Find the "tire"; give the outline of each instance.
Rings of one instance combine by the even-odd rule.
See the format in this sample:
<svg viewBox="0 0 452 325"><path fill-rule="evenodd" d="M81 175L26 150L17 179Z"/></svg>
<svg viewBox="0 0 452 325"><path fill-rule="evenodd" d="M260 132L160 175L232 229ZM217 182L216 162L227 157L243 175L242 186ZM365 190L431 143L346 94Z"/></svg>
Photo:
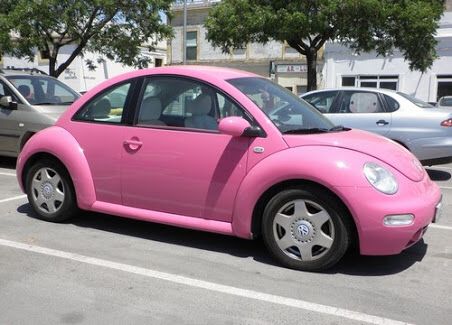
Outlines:
<svg viewBox="0 0 452 325"><path fill-rule="evenodd" d="M29 202L33 209L40 219L51 222L62 222L67 220L74 216L78 210L76 202L75 191L70 176L62 164L56 161L49 159L41 159L28 170L26 178L26 190Z"/></svg>
<svg viewBox="0 0 452 325"><path fill-rule="evenodd" d="M323 271L335 265L344 255L350 244L351 228L349 216L333 195L314 187L296 188L284 190L275 195L268 203L265 208L262 223L262 233L265 244L271 255L283 265L289 268L306 271Z"/></svg>

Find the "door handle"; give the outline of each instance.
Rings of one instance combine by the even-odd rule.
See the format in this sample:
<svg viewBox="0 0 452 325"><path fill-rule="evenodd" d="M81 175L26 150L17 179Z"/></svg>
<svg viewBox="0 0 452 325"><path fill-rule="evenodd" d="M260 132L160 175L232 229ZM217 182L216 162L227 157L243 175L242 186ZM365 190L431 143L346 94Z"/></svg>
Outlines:
<svg viewBox="0 0 452 325"><path fill-rule="evenodd" d="M388 124L390 123L384 120L380 120L375 123L379 126L389 125Z"/></svg>
<svg viewBox="0 0 452 325"><path fill-rule="evenodd" d="M139 149L143 144L141 141L133 139L129 139L131 140L126 140L124 141L124 145L128 147L131 150L135 151Z"/></svg>

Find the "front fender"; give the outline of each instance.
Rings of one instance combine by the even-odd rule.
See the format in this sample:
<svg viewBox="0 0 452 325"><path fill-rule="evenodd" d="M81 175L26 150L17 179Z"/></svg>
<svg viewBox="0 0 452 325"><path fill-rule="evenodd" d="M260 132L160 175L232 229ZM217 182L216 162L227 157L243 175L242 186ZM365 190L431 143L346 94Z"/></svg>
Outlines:
<svg viewBox="0 0 452 325"><path fill-rule="evenodd" d="M18 158L16 171L19 184L23 192L25 192L25 179L27 162L38 154L49 154L59 159L69 172L76 192L78 206L83 209L89 208L96 200L95 190L89 166L83 151L73 136L63 128L56 126L52 126L32 136L25 145Z"/></svg>
<svg viewBox="0 0 452 325"><path fill-rule="evenodd" d="M349 205L349 199L342 189L351 187L356 188L369 188L369 184L361 171L365 163L376 159L359 152L347 149L327 146L301 146L303 147L290 148L276 153L264 159L251 169L243 181L238 191L234 208L232 225L233 233L240 237L248 238L252 236L252 223L253 211L260 197L271 187L284 181L303 180L317 183L329 189L338 196L354 215L353 211ZM358 220L353 215L358 231L360 228Z"/></svg>

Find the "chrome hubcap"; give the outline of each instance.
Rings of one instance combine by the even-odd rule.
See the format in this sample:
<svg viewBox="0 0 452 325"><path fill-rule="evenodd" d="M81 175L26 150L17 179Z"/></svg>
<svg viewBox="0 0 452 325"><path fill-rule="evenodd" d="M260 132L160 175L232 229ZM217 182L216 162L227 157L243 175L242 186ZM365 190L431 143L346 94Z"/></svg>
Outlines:
<svg viewBox="0 0 452 325"><path fill-rule="evenodd" d="M316 203L308 200L300 200L291 201L284 205L277 213L273 222L273 231L274 237L278 246L284 253L290 257L298 260L309 261L319 259L327 253L333 244L335 236L334 226L331 217L325 209Z"/></svg>
<svg viewBox="0 0 452 325"><path fill-rule="evenodd" d="M34 203L40 211L46 214L52 214L58 211L62 206L65 197L64 188L61 178L56 171L50 168L41 168L34 174L32 182L32 198Z"/></svg>

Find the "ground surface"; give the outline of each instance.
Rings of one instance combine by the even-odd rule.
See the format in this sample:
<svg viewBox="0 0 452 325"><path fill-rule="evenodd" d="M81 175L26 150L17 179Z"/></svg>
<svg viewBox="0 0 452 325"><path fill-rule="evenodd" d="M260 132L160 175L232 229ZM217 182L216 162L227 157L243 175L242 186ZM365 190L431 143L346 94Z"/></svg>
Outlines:
<svg viewBox="0 0 452 325"><path fill-rule="evenodd" d="M387 257L368 257L349 255L337 266L328 272L320 274L294 271L275 265L259 241L252 241L90 213L82 213L68 224L47 223L34 218L26 199L17 186L13 160L0 157L0 324L130 324L134 323L157 324L354 324L368 323L395 324L402 322L421 324L452 324L452 164L427 169L430 175L442 188L444 199L443 217L437 225L430 227L423 240L400 255Z"/></svg>

